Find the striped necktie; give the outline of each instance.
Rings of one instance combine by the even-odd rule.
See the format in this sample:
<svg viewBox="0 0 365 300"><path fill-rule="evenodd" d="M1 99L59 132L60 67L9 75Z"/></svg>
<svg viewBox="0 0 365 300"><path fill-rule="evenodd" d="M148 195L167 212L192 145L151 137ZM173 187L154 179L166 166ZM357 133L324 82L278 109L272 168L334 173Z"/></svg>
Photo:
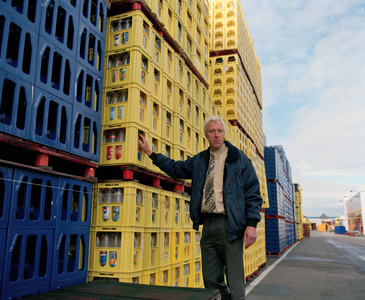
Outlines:
<svg viewBox="0 0 365 300"><path fill-rule="evenodd" d="M208 169L206 176L205 195L205 199L204 206L202 210L203 213L213 213L211 212L215 209L214 192L214 178L213 174L214 170L214 156L215 155L211 154L209 162Z"/></svg>

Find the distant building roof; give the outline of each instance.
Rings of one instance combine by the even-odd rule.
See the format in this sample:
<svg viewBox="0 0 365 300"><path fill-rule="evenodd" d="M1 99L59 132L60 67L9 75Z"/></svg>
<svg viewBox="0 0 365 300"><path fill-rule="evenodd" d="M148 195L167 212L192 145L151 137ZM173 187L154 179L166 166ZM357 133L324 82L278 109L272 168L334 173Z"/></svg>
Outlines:
<svg viewBox="0 0 365 300"><path fill-rule="evenodd" d="M319 217L322 219L328 219L328 218L324 213Z"/></svg>

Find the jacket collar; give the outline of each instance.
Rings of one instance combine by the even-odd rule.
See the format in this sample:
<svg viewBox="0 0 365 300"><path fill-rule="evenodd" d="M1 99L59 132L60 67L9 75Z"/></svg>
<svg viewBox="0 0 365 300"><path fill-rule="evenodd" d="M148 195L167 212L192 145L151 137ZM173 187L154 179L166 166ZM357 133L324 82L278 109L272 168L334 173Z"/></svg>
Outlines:
<svg viewBox="0 0 365 300"><path fill-rule="evenodd" d="M224 141L224 142L228 148L228 151L226 161L233 161L237 159L239 155L239 151L238 148L237 148L227 141ZM209 148L203 151L202 154L203 155L205 159L209 159L210 151L210 146Z"/></svg>

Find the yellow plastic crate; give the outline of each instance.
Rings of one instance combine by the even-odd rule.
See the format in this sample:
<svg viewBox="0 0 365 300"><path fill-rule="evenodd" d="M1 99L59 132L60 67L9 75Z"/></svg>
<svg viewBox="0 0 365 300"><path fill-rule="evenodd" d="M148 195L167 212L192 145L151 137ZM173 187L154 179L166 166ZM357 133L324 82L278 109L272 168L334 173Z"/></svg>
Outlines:
<svg viewBox="0 0 365 300"><path fill-rule="evenodd" d="M161 138L166 141L172 145L173 137L173 121L174 114L173 116L173 111L165 106L162 106L162 123Z"/></svg>
<svg viewBox="0 0 365 300"><path fill-rule="evenodd" d="M162 228L165 229L169 229L176 228L177 224L181 223L181 218L180 195L176 193L168 191L165 191L161 190L161 196L163 197L162 212Z"/></svg>
<svg viewBox="0 0 365 300"><path fill-rule="evenodd" d="M146 93L138 84L130 84L117 87L109 88L104 89L104 104L102 110L102 126L109 125L118 125L131 122L136 123L147 128L151 128L148 122L149 118L154 112L154 108L152 99L149 93Z"/></svg>
<svg viewBox="0 0 365 300"><path fill-rule="evenodd" d="M147 138L147 130L143 127L135 123L128 123L121 125L102 126L102 140L100 154L100 166L113 165L134 165L148 169L151 163L150 159L140 148L138 143L139 135L137 134L141 134Z"/></svg>
<svg viewBox="0 0 365 300"><path fill-rule="evenodd" d="M168 1L164 0L163 22L165 24L165 28L170 36L173 36L174 34L174 18L176 18L175 16L174 7L173 7L176 1Z"/></svg>
<svg viewBox="0 0 365 300"><path fill-rule="evenodd" d="M203 231L197 231L193 230L192 232L193 240L193 248L192 257L196 259L201 257L201 248L200 243L202 232Z"/></svg>
<svg viewBox="0 0 365 300"><path fill-rule="evenodd" d="M168 266L171 267L173 252L172 243L172 239L173 235L171 229L163 229L162 234L161 249L162 247L161 256L161 266L164 267Z"/></svg>
<svg viewBox="0 0 365 300"><path fill-rule="evenodd" d="M104 83L104 88L113 87L133 83L138 84L147 91L151 91L152 83L153 69L152 69L150 56L148 56L137 47L131 47L126 49L107 52L105 58Z"/></svg>
<svg viewBox="0 0 365 300"><path fill-rule="evenodd" d="M183 261L183 247L184 235L183 230L179 229L173 229L172 232L172 241L171 239L172 245L172 264L174 264L179 263Z"/></svg>
<svg viewBox="0 0 365 300"><path fill-rule="evenodd" d="M162 286L172 286L172 274L171 265L168 266L160 268L158 274L157 280L157 285Z"/></svg>
<svg viewBox="0 0 365 300"><path fill-rule="evenodd" d="M183 88L179 85L175 83L173 86L173 92L174 90L173 97L172 108L174 113L179 115L183 117L183 118L187 118L188 110L188 102L189 96L188 98ZM192 103L191 99L189 103Z"/></svg>
<svg viewBox="0 0 365 300"><path fill-rule="evenodd" d="M186 81L186 71L187 67L184 62L182 58L176 53L175 52L174 59L174 65L175 63L174 70L174 83L179 85L184 91L185 93Z"/></svg>
<svg viewBox="0 0 365 300"><path fill-rule="evenodd" d="M143 270L142 249L143 230L135 228L124 229L121 231L112 230L101 227L95 227L90 232L90 240L93 241L90 246L90 256L89 271L92 272L92 276L97 277L118 278L124 276L126 272L138 272ZM106 252L106 263L102 265L100 257L103 252ZM116 257L111 255L113 251ZM103 241L108 238L110 241ZM118 240L114 239L118 236ZM109 246L106 245L107 242Z"/></svg>
<svg viewBox="0 0 365 300"><path fill-rule="evenodd" d="M146 16L139 10L134 10L134 11L111 17L107 18L107 27L108 31L106 35L106 52L126 49L134 46L139 47L144 53L146 55L151 58L152 57L151 46L151 36L152 24Z"/></svg>
<svg viewBox="0 0 365 300"><path fill-rule="evenodd" d="M187 155L186 148L174 145L172 151L172 158L175 160L180 161L178 160L185 161L187 159Z"/></svg>
<svg viewBox="0 0 365 300"><path fill-rule="evenodd" d="M183 48L183 28L184 28L182 20L177 13L176 15L175 13L174 24L174 33L172 37L173 37L174 41L178 44L181 49Z"/></svg>
<svg viewBox="0 0 365 300"><path fill-rule="evenodd" d="M204 285L202 273L202 265L201 258L196 258L198 259L193 259L191 262L191 266L193 266L193 273L192 277L194 277L194 282L192 283L192 287L199 288L200 288Z"/></svg>
<svg viewBox="0 0 365 300"><path fill-rule="evenodd" d="M164 62L166 58L164 48L165 50L165 42L162 36L153 28L152 27L151 34L152 32L151 39L152 43L151 43L152 63L162 72L163 70Z"/></svg>
<svg viewBox="0 0 365 300"><path fill-rule="evenodd" d="M149 187L135 182L125 181L111 181L113 182L101 183L97 183L99 195L95 195L92 214L95 222L92 226L96 226L121 229L125 227L145 228L145 217L146 203L150 201L150 197ZM105 212L105 207L109 208L109 218L106 217ZM119 217L118 219L116 211L119 209ZM113 207L115 212L113 216Z"/></svg>
<svg viewBox="0 0 365 300"><path fill-rule="evenodd" d="M88 271L88 275L87 282L91 282L95 280L106 279L118 280L119 282L130 283L138 284L142 284L143 273L142 271L136 272L125 272L113 273L107 274L94 271Z"/></svg>
<svg viewBox="0 0 365 300"><path fill-rule="evenodd" d="M174 61L175 52L173 48L167 43L165 43L164 52L163 56L165 57L164 61L163 62L163 71L165 76L171 81L175 80L174 79L174 76L175 60Z"/></svg>
<svg viewBox="0 0 365 300"><path fill-rule="evenodd" d="M174 99L175 87L172 78L164 74L162 77L162 99L161 97L162 105L163 105L168 108L168 109L173 110Z"/></svg>
<svg viewBox="0 0 365 300"><path fill-rule="evenodd" d="M152 12L160 23L163 25L164 25L163 14L164 16L164 10L163 1L154 1L152 0L151 3L151 10Z"/></svg>
<svg viewBox="0 0 365 300"><path fill-rule="evenodd" d="M155 267L157 268L147 269L149 270L143 270L142 284L153 285L158 285L159 279L158 281L159 272L159 268Z"/></svg>
<svg viewBox="0 0 365 300"><path fill-rule="evenodd" d="M162 93L163 95L162 88L163 84L162 79L162 72L155 64L151 63L151 67L153 72L152 87L152 89L151 94L155 101L157 101L160 103L162 103Z"/></svg>
<svg viewBox="0 0 365 300"><path fill-rule="evenodd" d="M183 213L182 226L183 229L191 229L192 227L192 222L190 218L190 205L191 197L186 195L182 195L182 205L184 205Z"/></svg>
<svg viewBox="0 0 365 300"><path fill-rule="evenodd" d="M183 285L183 278L184 274L183 263L174 263L176 264L172 264L171 269L172 280L173 286L180 287L184 286Z"/></svg>
<svg viewBox="0 0 365 300"><path fill-rule="evenodd" d="M193 264L190 260L187 260L183 262L183 287L193 287L194 283L194 271L193 271L195 266Z"/></svg>
<svg viewBox="0 0 365 300"><path fill-rule="evenodd" d="M149 130L149 133L153 134L160 137L161 136L162 124L162 107L161 103L154 98L151 98L151 105L150 103L151 108L150 112L148 116L148 124L147 126Z"/></svg>
<svg viewBox="0 0 365 300"><path fill-rule="evenodd" d="M159 134L154 134L150 132L149 132L147 136L147 140L151 148L151 150L155 152L156 153L160 153L162 152L162 148L161 137ZM150 170L155 172L159 173L163 172L152 162L154 161L150 160Z"/></svg>
<svg viewBox="0 0 365 300"><path fill-rule="evenodd" d="M186 82L185 91L187 96L193 97L193 75L192 71L188 68L186 68Z"/></svg>
<svg viewBox="0 0 365 300"><path fill-rule="evenodd" d="M153 230L154 229L161 229L162 222L162 218L161 214L162 212L163 200L164 200L160 192L161 190L157 188L149 187L147 187L148 196L145 200L145 218L144 222L145 228Z"/></svg>
<svg viewBox="0 0 365 300"><path fill-rule="evenodd" d="M183 231L184 236L182 237L184 238L183 245L183 260L185 260L192 259L193 251L193 233L191 229Z"/></svg>
<svg viewBox="0 0 365 300"><path fill-rule="evenodd" d="M173 123L172 130L173 128L172 142L174 146L180 146L184 148L186 148L185 144L187 139L187 129L185 120L179 115L175 114L174 113L173 119Z"/></svg>
<svg viewBox="0 0 365 300"><path fill-rule="evenodd" d="M158 268L161 264L162 249L161 244L163 241L163 237L162 233L160 229L145 229L144 232L144 248L143 265L143 269L144 271Z"/></svg>

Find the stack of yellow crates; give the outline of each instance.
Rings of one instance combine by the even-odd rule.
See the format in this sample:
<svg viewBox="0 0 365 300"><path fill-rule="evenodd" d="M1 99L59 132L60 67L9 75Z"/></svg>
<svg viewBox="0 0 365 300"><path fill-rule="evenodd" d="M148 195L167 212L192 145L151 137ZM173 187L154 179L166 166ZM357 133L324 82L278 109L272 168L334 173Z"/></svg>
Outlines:
<svg viewBox="0 0 365 300"><path fill-rule="evenodd" d="M297 240L299 240L303 239L303 225L302 227L303 220L302 207L301 209L302 203L302 197L301 188L299 184L294 184L295 192L295 197L296 217L296 226L297 236Z"/></svg>
<svg viewBox="0 0 365 300"><path fill-rule="evenodd" d="M209 4L209 8L211 55L211 76L209 89L215 106L223 113L227 120L236 125L238 141L235 145L247 154L252 162L260 182L261 194L263 201L263 208L268 207L268 199L265 170L263 156L264 150L262 116L261 70L242 10L240 0L211 0ZM245 275L249 277L257 272L258 268L265 264L266 260L265 229L265 216L262 212L262 220L258 225L258 241L244 252Z"/></svg>
<svg viewBox="0 0 365 300"><path fill-rule="evenodd" d="M214 10L208 8L208 2L201 0L147 0L135 2L153 13L152 17L143 13L144 9L137 9L109 17L107 21L106 47L103 95L100 167L135 166L153 174L162 173L139 147L137 134L142 134L151 146L152 150L178 160L184 160L207 148L209 144L204 135L202 125L209 115L220 115L224 120L227 128L226 139L246 153L253 163L259 179L265 208L268 203L263 155L262 113L261 86L259 64L254 51L242 13L235 21L243 26L242 38L236 40L246 52L222 57L223 63L211 57L212 69L209 65L212 30L209 24L209 13L213 16ZM89 281L99 278L112 278L118 281L171 286L203 287L200 246L201 231L193 231L189 213L190 199L188 195L167 191L135 182L116 179L97 183L94 190L89 272ZM266 262L265 247L265 216L261 213L262 220L258 225L258 241L244 253L246 276L251 275ZM241 9L239 1L220 1L231 12L234 7ZM221 77L214 75L215 69L221 68ZM231 120L238 121L242 127L232 125ZM243 68L242 59L244 53L246 72ZM217 97L218 92L216 88L221 90L221 98ZM163 32L156 22L164 28ZM252 85L256 88L254 95Z"/></svg>
<svg viewBox="0 0 365 300"><path fill-rule="evenodd" d="M208 9L204 1L146 1L156 19L152 20L138 9L107 18L106 48L102 116L102 127L100 168L127 165L139 167L152 174L162 173L139 147L137 134L142 134L148 141L153 151L162 153L176 160L184 160L207 148L208 144L203 132L202 124L210 114L221 114L212 102L207 83L209 79L208 64L209 47L208 38ZM90 251L89 280L97 278L113 278L117 281L172 286L202 287L200 243L201 232L193 231L189 213L190 199L188 195L168 191L134 182L116 179L105 182L100 182L95 186L91 234L92 243ZM176 43L172 45L154 25L157 18ZM225 119L227 126L227 139L233 142L237 140L237 133ZM177 44L180 52L175 52Z"/></svg>

